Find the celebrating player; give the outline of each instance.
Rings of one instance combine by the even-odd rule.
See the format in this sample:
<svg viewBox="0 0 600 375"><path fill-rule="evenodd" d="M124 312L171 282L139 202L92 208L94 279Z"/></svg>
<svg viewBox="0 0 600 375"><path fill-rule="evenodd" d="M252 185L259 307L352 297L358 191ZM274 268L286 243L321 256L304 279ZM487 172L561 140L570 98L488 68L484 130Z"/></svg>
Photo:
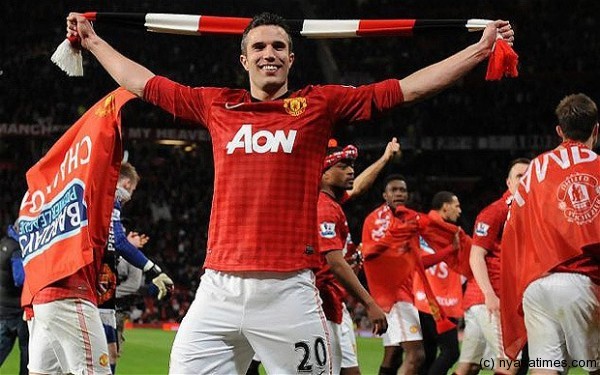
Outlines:
<svg viewBox="0 0 600 375"><path fill-rule="evenodd" d="M527 338L529 345L531 374L557 374L568 371L568 367L581 367L593 374L600 374L600 157L591 149L597 144L599 130L597 105L587 96L580 93L562 98L556 109L558 124L555 129L563 141L558 147L534 158L515 191L502 242L501 269L502 280L501 293L502 329L505 351L513 360Z"/></svg>
<svg viewBox="0 0 600 375"><path fill-rule="evenodd" d="M385 314L361 284L353 270L344 257L351 239L346 217L340 204L353 198L367 190L387 162L401 151L395 137L386 147L384 155L357 177L355 182L354 175L354 162L358 155L358 150L352 145L344 147L329 147L324 161L320 192L318 202L319 242L319 250L323 255L323 265L317 273L317 282L330 330L330 338L332 350L333 373L350 374L360 374L355 350L356 342L350 339L344 340L343 333L343 322L345 306L343 300L346 290L355 297L364 305L375 334L383 334L387 328ZM338 283L342 284L344 290Z"/></svg>
<svg viewBox="0 0 600 375"><path fill-rule="evenodd" d="M287 25L280 17L267 13L254 17L242 36L240 62L249 75L250 90L206 87L192 88L171 81L124 57L96 34L88 20L80 14L72 13L67 17L67 36L79 38L83 48L88 49L119 84L143 99L159 106L174 115L204 125L211 135L215 165L214 192L205 270L197 295L178 332L171 352L170 373L244 373L256 351L269 373L330 373L331 367L323 313L318 302L311 269L318 267L320 259L317 250L317 190L327 143L334 125L344 122L370 119L374 114L433 95L455 82L489 56L498 36L513 43L514 33L508 21L498 21L488 24L479 41L446 59L399 80L388 80L356 88L335 85L306 87L295 92L288 89L288 74L296 58ZM252 194L241 194L239 188L253 186Z"/></svg>
<svg viewBox="0 0 600 375"><path fill-rule="evenodd" d="M484 296L485 305L476 305L471 307L465 316L467 324L477 326L476 332L481 332L497 361L495 361L495 371L499 373L516 373L520 367L511 366L505 361L500 361L499 359L506 359L502 346L499 309L500 305L499 295L501 286L500 267L500 256L501 252L500 243L504 226L512 196L529 163L528 159L519 158L511 162L506 182L508 189L503 196L482 210L476 219L474 228L470 262L474 277ZM479 340L468 338L467 342L474 345L464 347L460 362L466 364L479 364L485 349L485 344ZM471 333L473 327L465 329Z"/></svg>
<svg viewBox="0 0 600 375"><path fill-rule="evenodd" d="M427 375L446 374L458 359L459 355L458 329L455 327L441 334L437 332L435 322L428 303L422 281L418 278L414 278L414 285L415 305L419 312L419 317L421 325L425 355L425 360L418 374ZM457 272L451 269L447 263L442 260L438 263L427 269L426 276L439 303L445 310L449 317L453 318L455 323L463 315L462 302L461 275ZM428 215L431 219L455 224L462 212L458 198L455 194L447 191L440 191L433 196L431 210ZM426 257L436 255L446 258L442 250L437 252L421 237L422 256ZM454 252L456 246L451 246L448 252L449 255ZM458 232L455 238L458 242Z"/></svg>

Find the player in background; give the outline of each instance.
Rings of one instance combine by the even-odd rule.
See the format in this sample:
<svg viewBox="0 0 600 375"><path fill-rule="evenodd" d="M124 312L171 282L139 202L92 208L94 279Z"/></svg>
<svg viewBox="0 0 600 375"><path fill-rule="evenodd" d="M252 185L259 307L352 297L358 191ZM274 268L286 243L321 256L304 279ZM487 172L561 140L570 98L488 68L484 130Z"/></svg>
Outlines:
<svg viewBox="0 0 600 375"><path fill-rule="evenodd" d="M392 79L356 88L338 85L309 86L295 92L288 89L288 74L296 58L288 28L281 17L266 13L254 17L242 35L240 62L249 75L250 90L206 87L191 88L158 76L143 66L127 59L96 34L90 22L77 12L67 16L67 37L80 39L82 47L90 51L118 84L147 101L159 106L175 116L206 126L211 136L215 166L213 199L205 271L197 295L181 325L173 345L170 362L170 373L245 373L255 351L270 373L329 373L331 369L323 314L317 299L311 270L318 266L320 259L317 253L317 190L327 143L335 124L370 119L375 114L434 95L457 81L489 56L498 36L513 44L514 33L509 22L498 20L487 25L480 40L450 57L399 80ZM253 185L252 194L240 194L239 188Z"/></svg>
<svg viewBox="0 0 600 375"><path fill-rule="evenodd" d="M360 374L355 348L357 343L353 337L353 326L344 326L344 312L346 316L346 324L350 318L343 302L347 292L359 300L365 307L374 334L383 334L387 328L385 314L361 284L353 269L345 258L348 248L352 243L347 221L341 205L363 193L370 187L387 162L400 153L400 147L395 137L388 143L383 156L354 179L354 162L358 155L358 150L352 145L344 147L329 147L324 161L318 205L319 239L319 250L323 256L322 265L316 276L316 280L329 326L332 349L332 360L334 373L349 374Z"/></svg>
<svg viewBox="0 0 600 375"><path fill-rule="evenodd" d="M562 141L558 147L533 159L513 194L513 200L502 241L502 283L501 304L504 345L507 354L513 359L527 339L529 344L531 374L557 374L567 372L569 367L580 367L594 375L600 375L600 159L593 149L597 144L599 131L597 104L585 94L573 94L562 99L555 110L558 122L555 129Z"/></svg>
<svg viewBox="0 0 600 375"><path fill-rule="evenodd" d="M459 227L446 223L437 223L430 217L405 207L408 195L405 179L399 175L390 175L385 179L383 196L385 203L368 215L364 222L362 238L364 258L364 267L371 293L377 302L386 312L388 323L388 330L383 337L384 357L378 374L417 374L425 357L418 311L414 305L413 286L413 277L419 277L423 283L435 322L437 332L443 333L454 328L455 324L448 320L443 309L436 300L424 270L434 265L460 250ZM420 235L436 246L435 253L424 257L420 256ZM406 355L401 361L401 349Z"/></svg>
<svg viewBox="0 0 600 375"><path fill-rule="evenodd" d="M426 294L421 280L415 276L414 286L415 305L419 311L419 315L423 337L423 342L425 353L425 359L419 371L420 375L428 375L447 374L449 370L459 358L458 328L456 327L441 334L437 333L435 321L426 298ZM426 276L439 303L455 324L463 316L462 303L462 292L461 275L450 268L448 264L442 260L438 263L426 269ZM427 215L433 219L455 224L462 212L458 198L455 194L447 191L440 191L432 197L431 210ZM435 254L445 259L447 255L453 253L457 244L445 250L437 252L421 237L421 248L423 257ZM458 233L455 240L458 241Z"/></svg>
<svg viewBox="0 0 600 375"><path fill-rule="evenodd" d="M108 345L110 365L112 373L116 374L116 364L118 356L116 310L116 291L118 279L117 268L117 257L121 256L134 266L142 270L159 290L158 299L164 298L173 286L173 281L153 262L146 257L140 250L150 239L146 236L131 231L127 236L121 220L121 213L122 205L128 202L136 189L140 178L135 168L129 163L125 162L121 166L116 188L115 198L109 231L108 241L104 254L98 279L98 306Z"/></svg>
<svg viewBox="0 0 600 375"><path fill-rule="evenodd" d="M118 355L120 358L125 338L124 332L126 321L130 319L130 310L131 306L141 294L140 290L144 285L144 276L142 270L133 266L120 256L117 260L117 276L118 280L115 294L117 338L117 343Z"/></svg>
<svg viewBox="0 0 600 375"><path fill-rule="evenodd" d="M471 250L470 263L474 278L484 297L483 304L474 302L465 312L465 334L459 366L456 373L461 375L479 372L479 364L484 355L486 344L490 347L495 359L506 358L502 346L502 340L499 315L500 301L498 297L501 286L500 267L500 244L503 230L512 196L529 163L529 159L520 158L510 162L506 184L508 189L500 198L483 209L476 218L473 233L473 242ZM502 362L494 360L496 373L514 374L519 371L518 367L510 366L498 367ZM477 289L467 292L473 299L477 298Z"/></svg>
<svg viewBox="0 0 600 375"><path fill-rule="evenodd" d="M379 371L379 375L406 374L416 374L424 359L424 353L418 313L414 305L414 300L412 290L412 276L402 282L397 282L397 277L393 274L388 275L389 282L384 285L376 285L367 272L367 281L372 294L378 300L378 294L383 294L388 303L384 304L380 303L386 314L388 322L388 331L383 335L384 355ZM402 175L389 175L384 181L384 204L368 215L364 221L362 234L363 252L365 259L365 271L371 266L370 260L375 256L371 249L371 243L377 242L383 238L392 220L396 207L403 207L408 199L408 191L406 181ZM404 360L397 352L401 348L405 354Z"/></svg>

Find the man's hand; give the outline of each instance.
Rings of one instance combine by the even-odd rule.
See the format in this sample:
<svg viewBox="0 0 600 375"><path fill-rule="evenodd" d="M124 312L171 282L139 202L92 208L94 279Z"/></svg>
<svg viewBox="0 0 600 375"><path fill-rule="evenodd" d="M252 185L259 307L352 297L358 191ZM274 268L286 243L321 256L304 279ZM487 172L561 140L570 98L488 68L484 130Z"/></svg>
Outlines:
<svg viewBox="0 0 600 375"><path fill-rule="evenodd" d="M456 232L453 238L453 241L452 245L454 250L456 251L460 250L460 237L459 233L461 232Z"/></svg>
<svg viewBox="0 0 600 375"><path fill-rule="evenodd" d="M80 13L71 12L67 18L67 38L70 39L77 38L80 42L82 47L88 50L92 39L97 36L90 21L88 20Z"/></svg>
<svg viewBox="0 0 600 375"><path fill-rule="evenodd" d="M164 273L160 273L158 276L152 279L152 283L158 288L158 295L157 297L159 301L166 296L173 288L174 284L171 278Z"/></svg>
<svg viewBox="0 0 600 375"><path fill-rule="evenodd" d="M487 51L491 52L495 43L496 39L501 38L505 40L511 47L514 42L514 31L511 26L509 21L497 20L492 22L487 25L479 42Z"/></svg>
<svg viewBox="0 0 600 375"><path fill-rule="evenodd" d="M499 299L494 292L490 292L492 293L485 293L485 304L489 314L490 321L492 320L492 316L494 316L499 317L500 311L500 303Z"/></svg>
<svg viewBox="0 0 600 375"><path fill-rule="evenodd" d="M391 141L387 144L386 148L382 157L387 162L393 159L396 160L400 158L401 156L401 149L396 137L393 137Z"/></svg>
<svg viewBox="0 0 600 375"><path fill-rule="evenodd" d="M134 246L138 248L139 249L143 248L145 244L149 241L149 237L148 236L144 234L140 234L137 232L130 232L127 236L128 241Z"/></svg>
<svg viewBox="0 0 600 375"><path fill-rule="evenodd" d="M386 332L388 326L386 317L384 312L374 301L365 306L368 318L372 325L372 332L377 335L380 335Z"/></svg>

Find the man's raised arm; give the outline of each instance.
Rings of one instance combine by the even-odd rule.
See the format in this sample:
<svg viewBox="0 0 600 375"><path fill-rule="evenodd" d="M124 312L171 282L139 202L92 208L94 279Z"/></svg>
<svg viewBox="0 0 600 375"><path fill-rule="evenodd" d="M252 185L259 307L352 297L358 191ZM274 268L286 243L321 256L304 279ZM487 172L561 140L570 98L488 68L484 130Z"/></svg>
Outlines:
<svg viewBox="0 0 600 375"><path fill-rule="evenodd" d="M90 22L81 13L70 13L67 19L67 38L76 37L80 39L81 46L91 52L118 84L139 97L143 97L145 85L155 74L143 66L127 58L117 51L105 41L96 34Z"/></svg>
<svg viewBox="0 0 600 375"><path fill-rule="evenodd" d="M393 137L391 141L387 145L382 156L358 175L355 179L353 187L348 193L348 199L353 199L365 193L372 185L379 174L390 160L394 157L401 155L401 149L396 137Z"/></svg>
<svg viewBox="0 0 600 375"><path fill-rule="evenodd" d="M509 22L501 20L497 20L487 25L481 38L477 43L471 45L451 56L439 62L424 68L404 78L399 81L403 94L405 103L408 103L424 99L433 95L452 85L467 73L476 67L480 63L489 57L497 37L500 37L512 45L514 40L514 32Z"/></svg>

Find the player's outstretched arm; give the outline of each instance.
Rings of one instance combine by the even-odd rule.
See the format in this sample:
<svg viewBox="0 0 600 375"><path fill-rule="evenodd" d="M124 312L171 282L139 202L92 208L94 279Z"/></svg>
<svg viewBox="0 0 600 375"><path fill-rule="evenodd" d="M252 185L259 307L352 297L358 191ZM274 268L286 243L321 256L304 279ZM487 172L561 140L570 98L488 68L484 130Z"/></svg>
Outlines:
<svg viewBox="0 0 600 375"><path fill-rule="evenodd" d="M143 66L127 58L117 51L105 41L96 34L89 20L79 13L70 13L67 19L67 38L75 37L80 39L81 46L90 51L113 78L121 86L139 97L143 97L145 85L155 74Z"/></svg>
<svg viewBox="0 0 600 375"><path fill-rule="evenodd" d="M365 192L370 188L377 177L386 165L393 157L397 157L401 155L401 149L396 137L393 137L391 141L387 145L385 150L382 156L362 172L355 178L352 190L348 191L349 200L366 193Z"/></svg>
<svg viewBox="0 0 600 375"><path fill-rule="evenodd" d="M439 62L424 68L400 80L400 83L404 98L404 102L408 103L424 99L437 93L450 86L474 68L480 63L489 57L497 37L501 37L511 45L514 43L514 32L509 22L502 20L497 20L487 25L481 38L478 42L469 46L455 54Z"/></svg>
<svg viewBox="0 0 600 375"><path fill-rule="evenodd" d="M373 328L373 333L378 334L382 334L386 332L387 328L387 322L385 314L381 308L379 307L371 296L362 285L353 271L351 267L344 258L341 250L334 250L326 253L326 259L331 271L349 293L359 300L366 308L368 317L372 324Z"/></svg>

